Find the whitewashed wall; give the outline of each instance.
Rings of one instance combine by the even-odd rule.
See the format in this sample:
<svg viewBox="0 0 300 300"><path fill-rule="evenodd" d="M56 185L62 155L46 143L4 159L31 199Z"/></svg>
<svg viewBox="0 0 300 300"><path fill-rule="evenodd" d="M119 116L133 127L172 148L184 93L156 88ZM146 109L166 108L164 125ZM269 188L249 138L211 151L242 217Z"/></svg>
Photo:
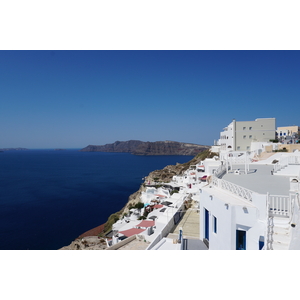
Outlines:
<svg viewBox="0 0 300 300"><path fill-rule="evenodd" d="M266 195L262 195L254 193L252 203L256 206L250 207L248 206L245 211L242 200L240 205L235 205L229 204L228 208L225 206L226 200L218 197L212 192L213 188L209 189L202 189L202 193L200 193L200 239L203 240L205 233L205 216L204 207L210 212L209 217L210 217L209 224L209 250L232 250L236 249L236 230L238 229L247 231L246 236L246 250L259 250L259 237L265 235L266 225ZM213 216L217 217L217 233L213 233ZM210 195L213 195L212 201Z"/></svg>

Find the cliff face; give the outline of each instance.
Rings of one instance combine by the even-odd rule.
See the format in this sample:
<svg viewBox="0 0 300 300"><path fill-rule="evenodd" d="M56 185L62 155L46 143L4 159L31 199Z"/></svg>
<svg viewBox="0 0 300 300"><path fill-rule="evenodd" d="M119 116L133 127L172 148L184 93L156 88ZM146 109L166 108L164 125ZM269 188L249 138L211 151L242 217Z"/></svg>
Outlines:
<svg viewBox="0 0 300 300"><path fill-rule="evenodd" d="M116 152L131 153L143 142L138 140L131 140L129 141L122 142L120 141L116 141L115 143L103 145L98 145L100 146L94 145L89 145L81 150L79 151L90 152Z"/></svg>
<svg viewBox="0 0 300 300"><path fill-rule="evenodd" d="M82 149L81 151L88 151L92 152L96 151L101 152L117 152L130 153L136 155L191 155L193 156L209 148L208 146L193 144L170 141L144 142L137 140L131 140L123 142L117 141L112 144L108 144L100 146L90 145Z"/></svg>
<svg viewBox="0 0 300 300"><path fill-rule="evenodd" d="M207 158L211 158L218 155L216 153L212 152L208 149L198 154L191 160L185 163L181 164L177 163L176 165L168 165L160 170L155 170L149 173L149 175L144 178L144 183L151 182L149 183L157 182L158 185L162 183L167 183L171 181L174 175L182 175L186 170L190 168L191 165L195 165L200 162ZM141 183L139 190L129 196L128 202L126 204L120 212L120 215L128 212L130 206L135 204L139 202L142 192L146 192L146 185Z"/></svg>

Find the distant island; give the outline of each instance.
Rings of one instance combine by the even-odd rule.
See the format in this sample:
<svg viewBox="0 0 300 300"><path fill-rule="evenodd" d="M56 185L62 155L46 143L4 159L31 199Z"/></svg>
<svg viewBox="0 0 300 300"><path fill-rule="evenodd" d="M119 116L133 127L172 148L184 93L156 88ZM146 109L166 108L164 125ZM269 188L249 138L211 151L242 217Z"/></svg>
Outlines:
<svg viewBox="0 0 300 300"><path fill-rule="evenodd" d="M27 148L23 148L19 147L20 148L2 148L1 147L0 152L9 151L22 151L29 150Z"/></svg>
<svg viewBox="0 0 300 300"><path fill-rule="evenodd" d="M79 151L86 152L107 152L130 153L136 155L189 155L194 156L201 152L210 148L210 146L201 145L189 143L185 143L172 141L167 141L145 142L137 140L130 140L128 141L117 141L111 144L99 145L89 145Z"/></svg>

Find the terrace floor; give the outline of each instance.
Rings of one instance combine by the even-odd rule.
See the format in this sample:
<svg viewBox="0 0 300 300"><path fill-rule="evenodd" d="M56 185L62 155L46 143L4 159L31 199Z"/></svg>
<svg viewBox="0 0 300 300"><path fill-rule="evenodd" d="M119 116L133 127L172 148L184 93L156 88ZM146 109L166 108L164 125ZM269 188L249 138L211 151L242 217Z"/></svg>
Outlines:
<svg viewBox="0 0 300 300"><path fill-rule="evenodd" d="M248 174L245 174L245 165L233 165L233 170L223 176L222 179L243 187L247 189L251 190L260 194L264 194L268 193L275 195L288 195L290 187L289 177L272 175L271 172L273 169L273 165L266 165L250 164L250 169ZM233 174L235 169L240 169L241 173L240 175Z"/></svg>

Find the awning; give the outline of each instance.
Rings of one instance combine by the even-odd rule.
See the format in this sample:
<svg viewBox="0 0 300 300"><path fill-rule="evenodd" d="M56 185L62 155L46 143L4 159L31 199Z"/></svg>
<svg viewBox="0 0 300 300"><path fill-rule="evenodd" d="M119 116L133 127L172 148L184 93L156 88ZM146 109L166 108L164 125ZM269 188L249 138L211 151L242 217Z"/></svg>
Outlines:
<svg viewBox="0 0 300 300"><path fill-rule="evenodd" d="M140 227L150 227L155 225L155 222L153 221L147 220L143 220L143 221L135 226Z"/></svg>
<svg viewBox="0 0 300 300"><path fill-rule="evenodd" d="M166 195L156 194L154 195L162 198L166 198L167 196Z"/></svg>
<svg viewBox="0 0 300 300"><path fill-rule="evenodd" d="M162 208L164 206L160 204L157 204L152 207L155 209Z"/></svg>
<svg viewBox="0 0 300 300"><path fill-rule="evenodd" d="M121 231L118 232L126 236L127 237L133 236L134 235L139 234L144 231L146 230L144 229L132 228L127 230Z"/></svg>

